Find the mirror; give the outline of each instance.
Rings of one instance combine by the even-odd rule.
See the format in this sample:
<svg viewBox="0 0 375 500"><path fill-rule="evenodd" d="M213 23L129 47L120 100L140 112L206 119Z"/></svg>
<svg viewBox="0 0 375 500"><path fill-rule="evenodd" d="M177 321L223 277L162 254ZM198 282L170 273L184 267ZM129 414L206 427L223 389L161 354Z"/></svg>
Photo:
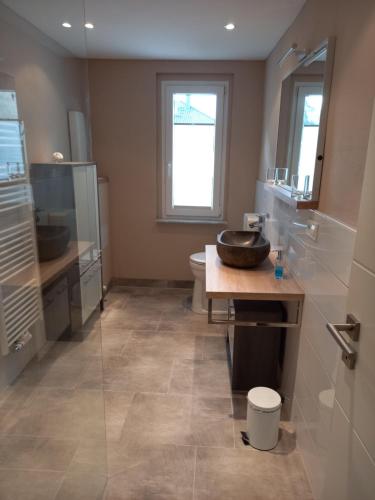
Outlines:
<svg viewBox="0 0 375 500"><path fill-rule="evenodd" d="M333 61L334 39L327 39L317 48L302 59L298 65L282 82L279 125L275 171L275 184L287 190L293 199L310 202L319 200L319 192L321 175L324 158L324 150L326 127Z"/></svg>

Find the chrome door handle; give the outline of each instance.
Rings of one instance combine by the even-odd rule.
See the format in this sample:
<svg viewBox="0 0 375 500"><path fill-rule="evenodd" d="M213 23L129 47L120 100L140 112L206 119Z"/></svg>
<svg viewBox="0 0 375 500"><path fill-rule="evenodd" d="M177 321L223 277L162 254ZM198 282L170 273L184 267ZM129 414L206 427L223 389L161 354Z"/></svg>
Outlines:
<svg viewBox="0 0 375 500"><path fill-rule="evenodd" d="M358 341L359 337L360 329L360 322L351 314L347 314L347 323L343 324L339 324L327 323L326 327L333 338L342 350L342 359L346 365L350 369L354 369L357 357L357 353L344 337L341 332L345 331L353 341Z"/></svg>

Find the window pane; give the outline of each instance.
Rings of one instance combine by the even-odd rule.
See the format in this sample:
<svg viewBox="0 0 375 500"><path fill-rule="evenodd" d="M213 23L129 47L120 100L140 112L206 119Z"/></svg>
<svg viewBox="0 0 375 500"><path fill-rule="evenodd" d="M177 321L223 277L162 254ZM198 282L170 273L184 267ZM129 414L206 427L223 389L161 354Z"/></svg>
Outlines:
<svg viewBox="0 0 375 500"><path fill-rule="evenodd" d="M318 139L320 116L322 104L322 95L314 94L305 96L304 106L303 125L301 137L300 153L298 169L299 179L298 189L302 190L305 176L310 175L310 189L312 185L315 167L317 143Z"/></svg>
<svg viewBox="0 0 375 500"><path fill-rule="evenodd" d="M23 145L20 127L20 122L15 120L0 120L0 181L7 180L14 176L18 177L24 175L25 168L24 168Z"/></svg>
<svg viewBox="0 0 375 500"><path fill-rule="evenodd" d="M0 119L18 119L18 115L16 97L16 93L12 91L0 91Z"/></svg>
<svg viewBox="0 0 375 500"><path fill-rule="evenodd" d="M173 93L173 130L172 187L172 206L213 207L214 172L215 154L215 134L216 118L217 96L213 94L187 93Z"/></svg>

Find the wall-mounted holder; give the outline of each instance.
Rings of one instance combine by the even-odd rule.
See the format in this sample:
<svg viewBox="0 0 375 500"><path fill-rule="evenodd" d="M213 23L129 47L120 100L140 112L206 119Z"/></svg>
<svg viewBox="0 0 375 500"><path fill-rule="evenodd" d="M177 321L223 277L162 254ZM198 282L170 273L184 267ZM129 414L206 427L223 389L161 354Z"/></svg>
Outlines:
<svg viewBox="0 0 375 500"><path fill-rule="evenodd" d="M280 322L252 321L254 322L246 321L236 320L228 300L227 316L228 317L224 319L220 318L214 318L213 313L212 298L208 298L208 324L220 324L238 326L260 327L279 328L299 328L301 325L303 302L302 300L295 301L297 304L296 318L295 322L284 321Z"/></svg>

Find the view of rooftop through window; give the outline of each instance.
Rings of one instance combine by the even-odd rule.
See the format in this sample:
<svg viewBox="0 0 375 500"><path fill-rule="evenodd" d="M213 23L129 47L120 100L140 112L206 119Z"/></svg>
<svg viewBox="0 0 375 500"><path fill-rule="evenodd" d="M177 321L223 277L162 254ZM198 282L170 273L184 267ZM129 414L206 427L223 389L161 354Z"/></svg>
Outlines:
<svg viewBox="0 0 375 500"><path fill-rule="evenodd" d="M16 96L15 92L11 91L1 91L0 96L0 180L8 180L14 176L18 176L24 174L24 166L23 147L21 123L18 119Z"/></svg>
<svg viewBox="0 0 375 500"><path fill-rule="evenodd" d="M173 93L173 158L172 162L173 168L172 172L173 184L173 206L213 207L213 190L215 155L215 137L217 96L213 94L191 93Z"/></svg>

